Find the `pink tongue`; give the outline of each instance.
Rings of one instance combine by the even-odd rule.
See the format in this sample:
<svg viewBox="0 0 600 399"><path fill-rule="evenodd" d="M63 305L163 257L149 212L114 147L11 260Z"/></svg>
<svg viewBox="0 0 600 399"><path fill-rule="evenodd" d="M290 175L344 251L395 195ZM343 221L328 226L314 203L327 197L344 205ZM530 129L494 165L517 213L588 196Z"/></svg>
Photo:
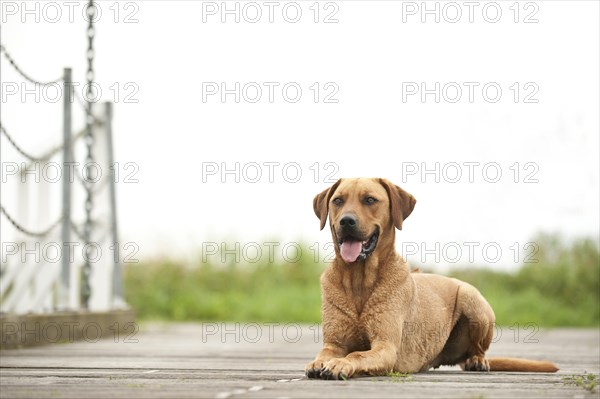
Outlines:
<svg viewBox="0 0 600 399"><path fill-rule="evenodd" d="M359 241L344 241L341 245L340 249L342 258L345 262L350 263L355 262L359 255L362 249L362 243Z"/></svg>

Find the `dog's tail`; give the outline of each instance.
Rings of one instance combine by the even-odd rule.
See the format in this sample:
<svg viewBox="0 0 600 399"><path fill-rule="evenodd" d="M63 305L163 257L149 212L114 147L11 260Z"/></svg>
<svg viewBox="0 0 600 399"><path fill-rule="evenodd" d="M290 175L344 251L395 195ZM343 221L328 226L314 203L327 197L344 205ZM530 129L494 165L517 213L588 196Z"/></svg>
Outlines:
<svg viewBox="0 0 600 399"><path fill-rule="evenodd" d="M494 358L488 358L490 366L490 371L535 372L555 372L559 370L553 362L513 358L507 358L498 357Z"/></svg>

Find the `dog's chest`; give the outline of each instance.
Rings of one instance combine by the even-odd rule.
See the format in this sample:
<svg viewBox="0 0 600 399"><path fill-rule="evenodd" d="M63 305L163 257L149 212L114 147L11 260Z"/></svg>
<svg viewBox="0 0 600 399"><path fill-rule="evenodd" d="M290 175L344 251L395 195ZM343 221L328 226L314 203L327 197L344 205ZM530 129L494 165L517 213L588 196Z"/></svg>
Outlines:
<svg viewBox="0 0 600 399"><path fill-rule="evenodd" d="M348 347L351 352L356 351L365 351L371 349L371 344L367 330L367 328L362 324L360 320L356 320L356 322L349 326L347 330L347 338L346 342Z"/></svg>
<svg viewBox="0 0 600 399"><path fill-rule="evenodd" d="M348 333L348 340L354 349L352 350L367 350L371 349L371 342L369 337L373 336L373 332L378 329L381 322L388 324L393 320L398 318L396 310L390 298L383 297L376 289L369 292L362 292L362 295L356 295L356 292L346 292L345 299L346 306L354 311L347 313L348 318L346 326Z"/></svg>

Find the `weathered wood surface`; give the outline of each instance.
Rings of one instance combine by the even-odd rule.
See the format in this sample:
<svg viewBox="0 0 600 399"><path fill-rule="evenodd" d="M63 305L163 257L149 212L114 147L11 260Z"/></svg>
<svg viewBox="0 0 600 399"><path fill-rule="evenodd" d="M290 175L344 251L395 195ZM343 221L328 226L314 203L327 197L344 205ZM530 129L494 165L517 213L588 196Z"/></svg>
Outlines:
<svg viewBox="0 0 600 399"><path fill-rule="evenodd" d="M0 397L48 398L155 398L166 397L189 398L249 398L344 397L367 398L371 397L544 398L599 398L598 388L590 390L568 382L571 376L594 374L597 381L600 370L600 334L598 329L555 329L536 332L530 329L518 331L502 328L489 352L491 356L508 356L552 360L562 369L556 374L501 373L467 373L454 366L406 377L366 377L343 381L306 380L303 374L304 365L318 352L321 343L315 326L247 324L210 324L151 324L142 326L141 331L129 337L125 334L115 335L114 331L103 331L104 339L11 350L0 351Z"/></svg>
<svg viewBox="0 0 600 399"><path fill-rule="evenodd" d="M65 312L34 314L14 315L0 314L0 349L13 349L30 346L43 345L50 343L59 343L65 341L75 341L81 339L84 333L82 329L86 329L86 335L92 339L95 330L109 332L112 328L115 332L117 328L125 332L133 330L131 325L135 320L135 313L131 310L114 310L105 312Z"/></svg>

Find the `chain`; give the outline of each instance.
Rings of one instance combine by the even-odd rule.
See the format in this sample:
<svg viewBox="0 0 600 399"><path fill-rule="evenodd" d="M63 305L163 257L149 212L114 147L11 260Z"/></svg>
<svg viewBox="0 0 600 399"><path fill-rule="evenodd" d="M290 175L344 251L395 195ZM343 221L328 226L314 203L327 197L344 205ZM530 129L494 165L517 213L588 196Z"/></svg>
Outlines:
<svg viewBox="0 0 600 399"><path fill-rule="evenodd" d="M35 162L41 162L47 160L47 155L40 157L36 157L32 155L31 155L20 147L8 133L2 124L0 124L0 132L3 133L8 140L19 153L30 161Z"/></svg>
<svg viewBox="0 0 600 399"><path fill-rule="evenodd" d="M3 133L9 142L12 144L16 151L26 158L31 162L44 162L50 159L60 151L64 148L64 143L56 146L40 157L36 157L30 154L21 148L15 141L12 137L6 130L0 122L0 133ZM85 135L85 129L78 132L72 139L72 146L78 140ZM101 126L103 125L101 121L97 122L97 126ZM30 166L31 164L27 165Z"/></svg>
<svg viewBox="0 0 600 399"><path fill-rule="evenodd" d="M79 228L77 224L72 220L71 219L70 224L71 228L77 237L83 241L85 240L84 234L82 232ZM92 221L93 225L102 228L103 226L102 224L97 222L98 221ZM95 241L99 243L99 240Z"/></svg>
<svg viewBox="0 0 600 399"><path fill-rule="evenodd" d="M21 232L27 235L35 237L42 238L48 235L57 225L61 223L63 219L62 217L57 220L47 228L39 232L34 232L21 226L6 210L0 203L0 211L15 228ZM80 239L85 240L85 236L81 232L78 227L76 223L71 220L70 223L71 228L73 231ZM103 237L95 242L98 244L102 244L106 239L109 233L105 233Z"/></svg>
<svg viewBox="0 0 600 399"><path fill-rule="evenodd" d="M6 48L2 45L0 45L0 52L4 53L4 56L13 67L23 78L31 83L44 86L54 84L62 81L62 77L52 81L46 82L41 82L36 80L32 78L23 71L16 63L6 50Z"/></svg>
<svg viewBox="0 0 600 399"><path fill-rule="evenodd" d="M39 157L36 157L28 153L19 146L12 137L6 130L0 122L0 133L3 133L7 139L13 146L15 150L30 161L30 163L26 165L24 169L27 170L33 163L38 162L44 162L49 160L60 151L64 148L64 144L61 144L53 148L45 154ZM72 137L72 145L84 136L86 132L85 128ZM95 126L103 126L102 121L98 121ZM79 179L83 180L80 175L76 175Z"/></svg>
<svg viewBox="0 0 600 399"><path fill-rule="evenodd" d="M30 236L39 237L44 237L50 233L62 220L62 217L60 218L47 228L40 232L33 232L23 227L15 221L15 219L10 216L2 205L0 205L0 209L2 213L16 229L25 234Z"/></svg>
<svg viewBox="0 0 600 399"><path fill-rule="evenodd" d="M72 219L70 222L70 226L72 230L79 239L83 240L85 239L82 232L80 231L78 227Z"/></svg>
<svg viewBox="0 0 600 399"><path fill-rule="evenodd" d="M95 20L97 11L96 5L90 0L88 3L86 12L88 19L87 35L88 39L88 46L86 55L88 68L86 74L87 87L86 94L86 127L85 142L87 150L85 172L85 188L86 192L85 209L85 219L83 235L86 246L85 255L85 263L82 270L83 274L82 295L84 307L88 308L91 291L90 281L91 273L91 266L90 261L92 248L91 244L92 224L93 196L93 183L91 178L92 170L92 165L94 161L93 153L94 137L93 130L94 120L92 110L93 103L91 101L93 92L94 74L93 64L94 58L94 51L93 42L95 34L95 30L93 22Z"/></svg>
<svg viewBox="0 0 600 399"><path fill-rule="evenodd" d="M74 96L77 101L87 114L87 101L82 98L78 93L79 92L75 92L75 96ZM103 124L103 120L96 117L97 116L91 115L91 117L94 121L95 124L101 125Z"/></svg>
<svg viewBox="0 0 600 399"><path fill-rule="evenodd" d="M98 181L90 182L87 181L87 175L85 178L78 170L74 174L76 178L75 180L78 181L86 190L86 184L91 183L95 184L95 186L92 190L93 194L98 194L103 191L104 188L108 186L108 184L112 177L108 175ZM82 171L85 171L85 165Z"/></svg>

